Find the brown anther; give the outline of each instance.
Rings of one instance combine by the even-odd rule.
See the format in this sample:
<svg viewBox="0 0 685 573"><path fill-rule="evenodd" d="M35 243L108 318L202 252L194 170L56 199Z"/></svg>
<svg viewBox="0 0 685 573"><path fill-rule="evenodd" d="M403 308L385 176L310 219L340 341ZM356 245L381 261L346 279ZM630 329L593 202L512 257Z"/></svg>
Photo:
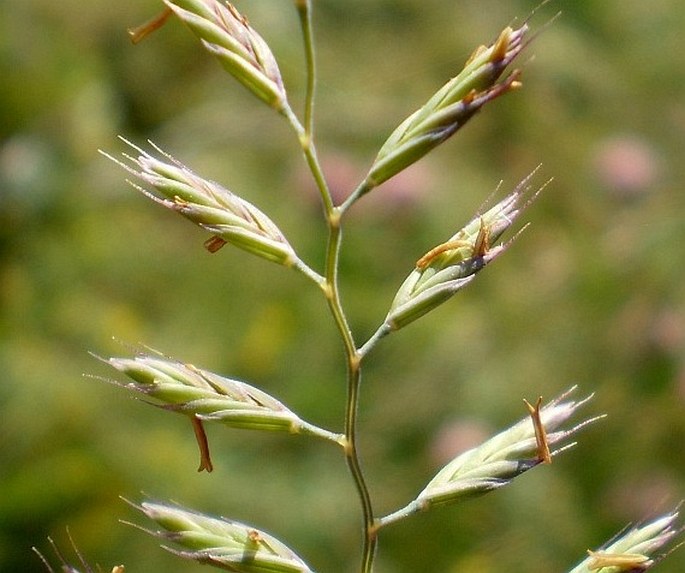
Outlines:
<svg viewBox="0 0 685 573"><path fill-rule="evenodd" d="M214 236L204 242L204 247L208 252L213 253L217 252L220 249L227 243L225 240L218 236Z"/></svg>
<svg viewBox="0 0 685 573"><path fill-rule="evenodd" d="M236 18L243 26L248 27L249 25L247 18L238 11L233 4L227 2L226 5L232 16Z"/></svg>
<svg viewBox="0 0 685 573"><path fill-rule="evenodd" d="M471 90L471 91L462 98L462 102L467 105L474 101L478 95L478 92L474 89Z"/></svg>
<svg viewBox="0 0 685 573"><path fill-rule="evenodd" d="M473 256L483 257L490 249L490 229L485 223L482 217L480 219L480 226L479 231L474 244L473 251Z"/></svg>
<svg viewBox="0 0 685 573"><path fill-rule="evenodd" d="M190 417L193 428L200 453L200 464L197 471L200 472L204 470L210 473L213 471L213 465L211 459L208 440L201 420L194 415L190 416Z"/></svg>
<svg viewBox="0 0 685 573"><path fill-rule="evenodd" d="M416 267L421 270L425 269L437 256L447 251L463 247L470 247L470 242L463 240L452 240L441 244L433 248L420 258L416 263Z"/></svg>
<svg viewBox="0 0 685 573"><path fill-rule="evenodd" d="M137 44L150 34L163 26L172 14L172 10L167 6L161 13L152 19L137 27L126 30L133 44Z"/></svg>
<svg viewBox="0 0 685 573"><path fill-rule="evenodd" d="M506 27L501 33L492 48L492 52L491 56L490 61L495 62L501 61L505 57L510 44L511 36L513 32L512 27Z"/></svg>
<svg viewBox="0 0 685 573"><path fill-rule="evenodd" d="M621 553L597 552L586 550L591 559L588 564L588 569L593 570L598 570L607 567L613 567L618 569L618 571L630 571L643 570L648 568L654 563L648 556L637 553Z"/></svg>
<svg viewBox="0 0 685 573"><path fill-rule="evenodd" d="M552 458L547 437L546 431L541 419L541 411L542 397L540 396L533 407L526 399L523 400L530 414L534 429L536 439L538 460L542 463L550 464L552 462Z"/></svg>

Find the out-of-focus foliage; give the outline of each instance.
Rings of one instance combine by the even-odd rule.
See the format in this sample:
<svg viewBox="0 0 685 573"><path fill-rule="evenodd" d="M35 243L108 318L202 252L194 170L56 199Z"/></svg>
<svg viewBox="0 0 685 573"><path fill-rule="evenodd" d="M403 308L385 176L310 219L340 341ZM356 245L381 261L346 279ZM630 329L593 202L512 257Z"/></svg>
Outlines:
<svg viewBox="0 0 685 573"><path fill-rule="evenodd" d="M277 535L320 572L353 571L357 558L359 517L355 495L339 450L314 440L208 427L216 467L213 475L196 474L197 453L190 425L180 417L147 408L84 374L111 375L86 353L122 354L121 343L150 345L184 361L260 386L292 406L303 417L339 432L343 414L344 386L340 348L320 294L299 276L228 247L209 256L201 231L136 195L96 149L120 152L119 132L139 144L149 137L195 170L259 205L284 230L302 257L319 269L324 237L319 206L293 137L283 123L228 77L175 20L134 48L124 31L158 13L160 3L143 1L3 0L0 17L0 571L42 571L30 545L46 546L47 534L66 547L66 525L88 560L138 571L189 571L198 569L158 550L151 539L117 522L133 515L117 496L141 492L251 523ZM549 3L533 18L539 28L559 9L564 13L529 48L522 90L495 103L451 142L366 197L352 210L344 245L342 287L359 343L381 322L400 282L422 254L466 223L502 178L508 190L539 163L554 182L527 214L533 224L510 250L449 304L383 342L367 363L362 400L362 454L380 515L410 500L452 453L522 417L522 397L553 396L574 383L597 395L592 407L611 416L578 436L578 447L498 493L467 504L423 515L383 531L377 573L564 571L626 523L668 510L685 493L685 264L685 162L682 155L685 136L685 5L678 0L586 0ZM347 194L365 173L379 146L396 125L457 71L475 46L492 40L513 18L525 18L537 3L520 0L320 0L314 3L321 72L316 111L320 152L334 189ZM237 3L277 56L292 100L302 101L303 82L298 21L289 1L247 0ZM658 567L664 573L685 570L685 552L679 551Z"/></svg>

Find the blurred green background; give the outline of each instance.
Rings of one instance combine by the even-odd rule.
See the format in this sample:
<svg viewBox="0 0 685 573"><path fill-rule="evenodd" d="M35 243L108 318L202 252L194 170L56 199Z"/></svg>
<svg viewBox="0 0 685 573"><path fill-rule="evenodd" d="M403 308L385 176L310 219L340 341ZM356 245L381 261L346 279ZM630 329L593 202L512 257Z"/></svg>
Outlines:
<svg viewBox="0 0 685 573"><path fill-rule="evenodd" d="M212 475L196 473L197 451L188 422L140 403L114 387L83 375L114 375L90 355L129 355L131 345L146 344L189 363L262 386L314 423L340 430L345 392L340 346L320 295L302 277L228 247L211 256L202 247L204 233L141 197L124 183L125 174L95 150L124 151L118 133L140 144L151 139L198 172L221 183L269 212L305 259L320 269L325 234L319 206L292 133L221 70L176 20L134 48L125 32L160 11L154 0L2 0L0 15L0 571L43 571L30 546L49 554L48 534L69 554L66 526L86 558L107 568L123 562L129 571L201 571L159 550L154 539L119 523L120 519L145 522L118 497L172 499L203 511L230 516L270 531L290 545L320 573L357 571L359 510L343 460L336 448L313 440L208 427L216 468ZM501 179L507 191L541 162L539 181L555 180L524 217L533 224L472 286L440 309L383 342L366 364L360 422L362 456L379 514L388 513L412 498L454 451L525 416L521 398L552 397L579 383L581 395L597 392L584 414L609 413L609 418L581 432L576 448L496 494L395 525L382 533L376 573L564 571L628 522L669 510L685 495L685 326L684 265L685 5L678 0L560 0L544 6L533 18L533 29L545 29L522 56L524 89L492 104L450 142L357 204L347 225L341 273L344 299L359 342L375 331L400 283L419 256L467 222ZM334 190L344 195L361 179L387 134L460 67L476 45L492 41L506 24L528 16L538 0L320 0L315 2L320 76L317 109L319 151ZM278 56L292 101L300 110L304 88L299 25L291 1L246 0L237 3ZM658 567L664 573L685 571L685 551L680 550ZM560 9L563 15L547 28L545 24Z"/></svg>

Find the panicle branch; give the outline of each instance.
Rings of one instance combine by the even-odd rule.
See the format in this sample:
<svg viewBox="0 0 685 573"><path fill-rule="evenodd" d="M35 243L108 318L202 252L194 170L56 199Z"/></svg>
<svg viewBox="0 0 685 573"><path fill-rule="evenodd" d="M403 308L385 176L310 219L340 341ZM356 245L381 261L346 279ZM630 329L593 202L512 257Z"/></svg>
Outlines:
<svg viewBox="0 0 685 573"><path fill-rule="evenodd" d="M402 509L379 520L379 526L383 526L420 511L424 511L439 505L454 503L485 494L505 486L518 476L545 461L540 455L539 442L536 438L536 428L529 416L480 445L463 453L442 468L411 503ZM576 444L568 442L568 438L580 429L602 417L588 418L568 429L560 429L592 396L579 400L568 399L571 393L575 391L575 386L540 409L540 422L544 426L547 447L555 447L549 454L553 456Z"/></svg>
<svg viewBox="0 0 685 573"><path fill-rule="evenodd" d="M156 194L130 181L131 185L153 201L183 216L214 235L204 244L210 252L215 252L226 242L266 259L286 266L300 268L305 265L300 261L292 247L275 223L255 206L216 183L202 178L174 158L151 143L159 158L141 149L125 139L120 138L138 153L137 157L124 154L125 163L104 152L102 154L116 163L154 190Z"/></svg>
<svg viewBox="0 0 685 573"><path fill-rule="evenodd" d="M527 206L531 203L544 187L540 188L528 200L524 199L531 189L529 182L537 170L535 170L522 181L508 196L484 213L475 217L465 226L446 241L436 246L418 260L415 268L400 287L393 301L381 331L386 333L403 327L432 310L450 298L474 279L476 274L506 250L513 240L498 245L494 244L514 223Z"/></svg>
<svg viewBox="0 0 685 573"><path fill-rule="evenodd" d="M274 397L246 383L226 378L205 370L163 356L141 353L132 358L110 358L103 361L129 377L131 381L126 383L108 380L114 384L138 394L154 399L156 405L168 410L192 416L202 421L216 421L233 428L275 431L282 431L294 434L312 434L338 443L342 440L339 435L317 427L303 420Z"/></svg>
<svg viewBox="0 0 685 573"><path fill-rule="evenodd" d="M130 503L163 529L153 531L135 526L152 535L180 546L184 549L179 550L163 545L162 547L180 557L238 573L313 573L306 563L284 544L269 534L239 522L217 517L212 517L174 505L147 501L138 505Z"/></svg>
<svg viewBox="0 0 685 573"><path fill-rule="evenodd" d="M506 68L519 54L525 46L524 37L529 27L525 24L516 30L508 27L503 30L496 41L489 47L481 46L474 51L459 74L450 80L419 109L403 121L393 132L381 147L368 174L358 188L344 203L343 211L361 196L411 165L454 134L487 103L521 85L519 79L520 73L517 69L500 81Z"/></svg>
<svg viewBox="0 0 685 573"><path fill-rule="evenodd" d="M204 47L219 60L222 66L242 84L260 99L281 112L287 105L287 98L280 71L275 58L266 42L250 25L246 18L230 3L223 3L217 0L165 0L166 5L182 20L201 41Z"/></svg>

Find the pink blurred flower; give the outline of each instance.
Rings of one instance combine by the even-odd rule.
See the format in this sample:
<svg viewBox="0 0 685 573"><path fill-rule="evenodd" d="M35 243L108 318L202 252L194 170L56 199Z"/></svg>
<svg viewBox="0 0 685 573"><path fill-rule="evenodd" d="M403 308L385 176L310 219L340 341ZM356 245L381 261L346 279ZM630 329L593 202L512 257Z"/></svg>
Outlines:
<svg viewBox="0 0 685 573"><path fill-rule="evenodd" d="M595 154L595 167L596 173L601 182L611 193L620 198L630 198L647 192L655 183L660 176L661 168L656 150L644 139L634 136L617 136L601 142Z"/></svg>

